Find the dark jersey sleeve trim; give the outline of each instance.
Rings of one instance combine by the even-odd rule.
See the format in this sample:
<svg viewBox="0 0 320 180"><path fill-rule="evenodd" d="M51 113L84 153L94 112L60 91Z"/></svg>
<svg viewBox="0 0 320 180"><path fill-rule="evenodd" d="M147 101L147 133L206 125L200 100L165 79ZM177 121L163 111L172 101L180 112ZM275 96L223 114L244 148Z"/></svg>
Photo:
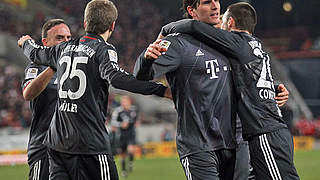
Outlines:
<svg viewBox="0 0 320 180"><path fill-rule="evenodd" d="M133 74L137 79L142 80L152 80L154 75L154 72L152 70L152 65L154 61L155 60L149 60L144 58L144 55L146 50L144 50L140 55L136 61L135 66L133 72Z"/></svg>

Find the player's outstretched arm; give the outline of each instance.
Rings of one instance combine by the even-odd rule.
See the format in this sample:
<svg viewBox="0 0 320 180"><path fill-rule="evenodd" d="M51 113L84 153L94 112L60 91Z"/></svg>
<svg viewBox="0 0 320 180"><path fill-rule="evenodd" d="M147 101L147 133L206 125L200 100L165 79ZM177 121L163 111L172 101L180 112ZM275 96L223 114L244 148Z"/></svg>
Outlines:
<svg viewBox="0 0 320 180"><path fill-rule="evenodd" d="M18 41L18 46L22 48L24 53L28 59L35 63L40 65L44 65L52 67L54 69L56 69L56 61L58 54L57 49L56 51L56 46L50 47L41 46L35 43L33 39L28 35L23 35Z"/></svg>
<svg viewBox="0 0 320 180"><path fill-rule="evenodd" d="M279 92L275 98L276 101L279 106L280 107L284 105L287 101L289 98L289 92L284 85L285 84L279 84L277 87L276 91Z"/></svg>
<svg viewBox="0 0 320 180"><path fill-rule="evenodd" d="M138 80L132 75L128 73L121 68L120 68L116 62L108 61L104 61L99 65L99 70L103 79L108 80L110 84L112 84L113 87L131 92L136 93L147 95L156 95L164 98L167 87L166 87L161 84L155 83L156 82L142 81Z"/></svg>
<svg viewBox="0 0 320 180"><path fill-rule="evenodd" d="M41 94L41 92L45 89L55 73L55 72L52 68L48 67L35 78L25 83L25 84L23 88L23 95L24 99L28 101L32 100Z"/></svg>

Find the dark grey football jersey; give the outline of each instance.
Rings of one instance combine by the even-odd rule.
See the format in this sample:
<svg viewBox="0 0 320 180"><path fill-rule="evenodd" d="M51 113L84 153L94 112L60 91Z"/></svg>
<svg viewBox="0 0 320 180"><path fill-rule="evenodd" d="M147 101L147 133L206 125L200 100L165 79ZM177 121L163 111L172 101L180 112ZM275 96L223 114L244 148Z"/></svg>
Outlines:
<svg viewBox="0 0 320 180"><path fill-rule="evenodd" d="M215 28L199 21L191 20L181 20L163 28L163 32L167 33L178 32L183 32L191 35L212 47L218 50L229 58L231 61L233 76L237 93L238 100L238 113L240 117L243 128L243 137L247 139L255 135L270 132L282 128L286 128L286 125L282 118L280 110L274 98L276 96L270 64L270 57L263 49L261 41L255 37L245 32L230 32Z"/></svg>
<svg viewBox="0 0 320 180"><path fill-rule="evenodd" d="M108 90L110 84L117 88L143 94L155 94L162 97L166 88L162 85L151 82L139 81L119 67L117 63L117 53L115 49L112 45L105 42L101 36L92 34L88 34L77 39L66 42L49 48L37 45L31 40L27 40L23 45L24 53L28 58L36 63L47 65L57 68L58 90L58 99L57 104L49 130L45 140L45 144L56 151L75 154L98 154L105 153L110 154L111 152L109 136L105 126L107 106Z"/></svg>
<svg viewBox="0 0 320 180"><path fill-rule="evenodd" d="M177 133L176 139L178 152L181 158L194 153L205 151L210 151L222 149L234 149L236 144L235 135L235 103L232 78L231 73L231 67L226 57L220 53L188 35L182 34L171 34L162 40L161 45L168 50L152 63L149 60L143 59L143 53L136 63L134 73L138 78L145 79L157 78L165 75L171 88L173 99L178 116Z"/></svg>
<svg viewBox="0 0 320 180"><path fill-rule="evenodd" d="M45 89L41 93L39 96L30 101L30 107L32 114L32 118L29 137L28 146L28 162L30 165L40 159L44 158L47 154L47 147L43 143L45 137L51 122L52 117L54 113L57 100L57 86L56 75L54 75ZM33 63L29 63L25 70L25 76L22 85L23 89L34 79L42 72L48 67L46 66L38 65Z"/></svg>
<svg viewBox="0 0 320 180"><path fill-rule="evenodd" d="M117 127L119 127L121 136L134 136L135 134L135 125L137 121L138 114L138 110L136 106L133 105L132 104L128 110L126 110L121 106L115 108L112 114L111 121L111 125ZM121 127L121 123L123 123L124 122L128 122L128 127L124 128Z"/></svg>

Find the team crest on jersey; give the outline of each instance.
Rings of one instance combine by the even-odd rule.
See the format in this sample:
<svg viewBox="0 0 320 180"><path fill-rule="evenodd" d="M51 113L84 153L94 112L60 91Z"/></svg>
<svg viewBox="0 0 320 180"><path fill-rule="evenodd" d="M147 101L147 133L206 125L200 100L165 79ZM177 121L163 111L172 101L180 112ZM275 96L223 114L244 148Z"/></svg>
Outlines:
<svg viewBox="0 0 320 180"><path fill-rule="evenodd" d="M170 41L166 40L162 40L159 45L167 50L169 47L171 43Z"/></svg>
<svg viewBox="0 0 320 180"><path fill-rule="evenodd" d="M36 68L29 68L27 71L25 79L27 79L36 78L38 73L38 69Z"/></svg>
<svg viewBox="0 0 320 180"><path fill-rule="evenodd" d="M117 52L113 50L108 50L109 57L110 61L115 62L117 63L118 59L117 54Z"/></svg>

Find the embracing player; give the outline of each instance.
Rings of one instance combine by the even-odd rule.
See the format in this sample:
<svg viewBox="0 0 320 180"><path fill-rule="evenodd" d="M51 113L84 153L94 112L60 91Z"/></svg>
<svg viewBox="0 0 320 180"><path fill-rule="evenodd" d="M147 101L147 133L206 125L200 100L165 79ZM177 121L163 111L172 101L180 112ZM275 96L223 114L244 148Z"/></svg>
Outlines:
<svg viewBox="0 0 320 180"><path fill-rule="evenodd" d="M105 120L107 108L108 89L110 85L121 89L143 94L154 94L159 96L163 96L169 92L168 88L156 83L150 82L139 81L119 67L117 63L118 59L116 50L112 45L106 42L109 38L114 30L118 13L116 8L112 2L108 0L93 0L88 3L85 9L84 20L86 35L76 39L51 47L46 47L40 46L34 43L30 36L24 36L19 39L18 45L23 48L25 55L34 62L40 64L48 65L57 69L58 93L58 99L57 104L53 118L45 140L45 145L49 147L50 179L55 180L82 179L95 179L118 180L118 175L115 163L112 157L109 136L105 126Z"/></svg>
<svg viewBox="0 0 320 180"><path fill-rule="evenodd" d="M25 70L25 76L22 85L24 99L30 101L30 108L32 112L32 118L28 146L28 163L30 167L29 176L29 180L49 180L49 164L46 146L42 144L52 119L54 113L57 100L57 84L55 71L51 67L36 64L32 62L28 64ZM71 34L69 28L62 19L51 19L44 24L42 28L42 42L44 46L50 47L69 40L71 39Z"/></svg>
<svg viewBox="0 0 320 180"><path fill-rule="evenodd" d="M249 4L244 2L231 4L224 13L222 26L224 30L218 29L202 22L190 20L182 20L166 26L163 29L164 34L175 33L180 32L189 34L204 42L210 46L218 50L230 59L238 100L238 112L242 124L243 138L249 142L250 155L251 161L256 179L291 179L299 179L293 160L293 141L292 136L286 124L282 118L281 112L275 100L277 88L274 86L270 63L270 57L263 49L261 41L252 35L254 31L257 20L256 10Z"/></svg>

